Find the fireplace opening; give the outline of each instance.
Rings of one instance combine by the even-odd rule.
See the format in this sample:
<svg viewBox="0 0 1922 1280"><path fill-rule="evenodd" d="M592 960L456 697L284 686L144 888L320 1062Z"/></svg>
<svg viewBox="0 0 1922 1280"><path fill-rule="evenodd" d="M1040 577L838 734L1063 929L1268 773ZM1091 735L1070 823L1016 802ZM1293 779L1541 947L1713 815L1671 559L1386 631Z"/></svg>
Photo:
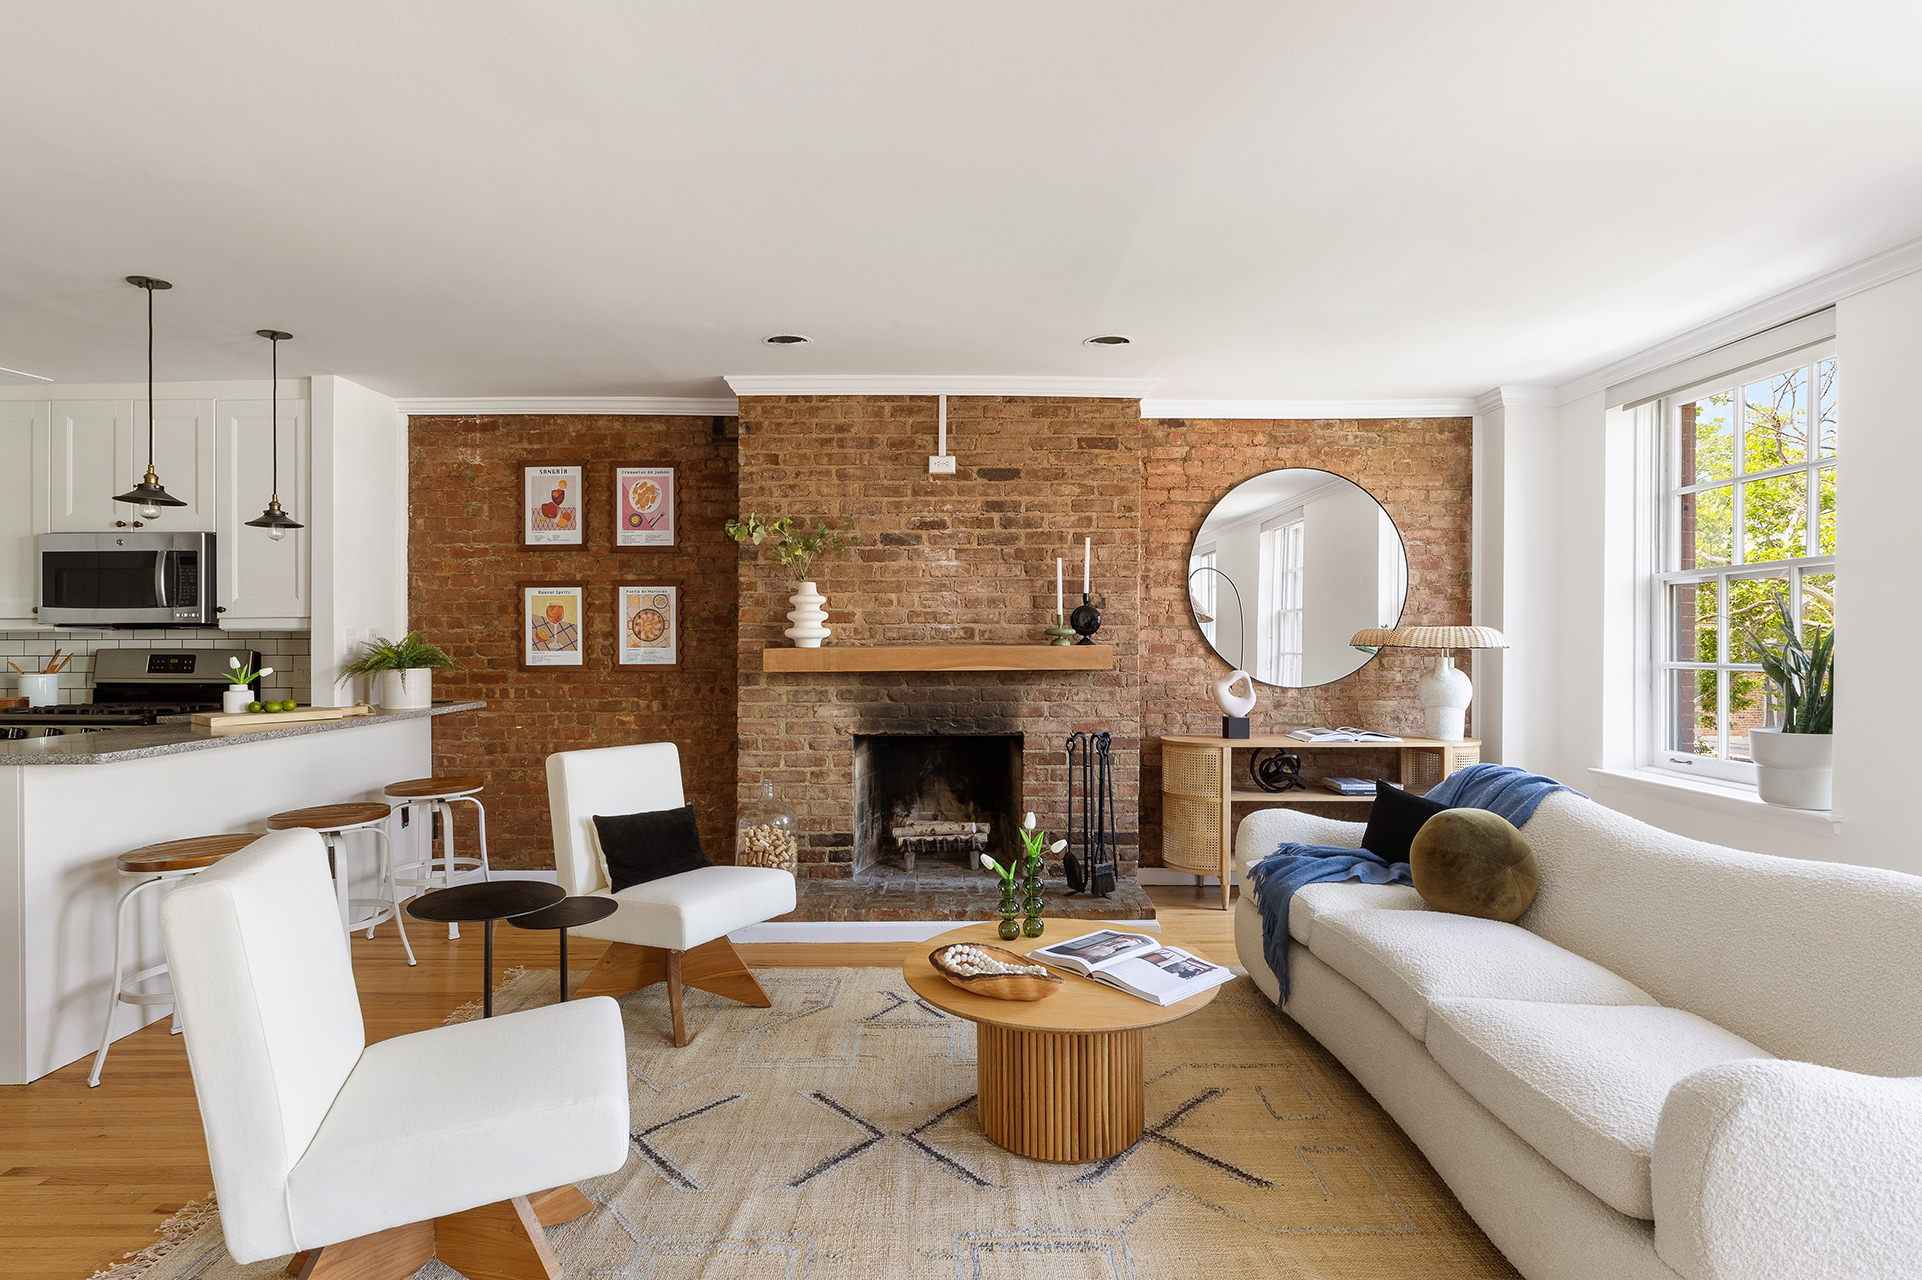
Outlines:
<svg viewBox="0 0 1922 1280"><path fill-rule="evenodd" d="M965 735L854 735L854 875L890 872L987 874L978 860L983 853L1004 864L1020 846L1016 831L1021 820L1022 734L973 734Z"/></svg>

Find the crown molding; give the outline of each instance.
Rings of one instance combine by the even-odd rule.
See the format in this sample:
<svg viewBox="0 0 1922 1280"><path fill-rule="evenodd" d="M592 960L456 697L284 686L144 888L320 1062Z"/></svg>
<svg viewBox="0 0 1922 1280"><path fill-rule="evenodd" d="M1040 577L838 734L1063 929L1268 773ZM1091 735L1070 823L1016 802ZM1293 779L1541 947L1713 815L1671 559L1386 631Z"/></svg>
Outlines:
<svg viewBox="0 0 1922 1280"><path fill-rule="evenodd" d="M1567 404L1619 384L1829 307L1845 298L1922 269L1922 239L1916 239L1771 296L1720 319L1698 327L1557 386L1557 403Z"/></svg>
<svg viewBox="0 0 1922 1280"><path fill-rule="evenodd" d="M739 410L734 398L657 397L629 396L625 397L502 397L396 398L399 413L414 416L578 415L681 416L734 416Z"/></svg>
<svg viewBox="0 0 1922 1280"><path fill-rule="evenodd" d="M1305 420L1432 418L1471 416L1476 410L1476 401L1468 398L1394 400L1142 400L1141 418L1244 419Z"/></svg>
<svg viewBox="0 0 1922 1280"><path fill-rule="evenodd" d="M1477 415L1489 414L1508 407L1557 407L1561 402L1557 389L1552 387L1528 386L1501 386L1492 389L1475 398L1474 410Z"/></svg>
<svg viewBox="0 0 1922 1280"><path fill-rule="evenodd" d="M1030 396L1141 399L1159 379L1063 376L989 375L725 375L725 380L738 396L946 395L955 396Z"/></svg>

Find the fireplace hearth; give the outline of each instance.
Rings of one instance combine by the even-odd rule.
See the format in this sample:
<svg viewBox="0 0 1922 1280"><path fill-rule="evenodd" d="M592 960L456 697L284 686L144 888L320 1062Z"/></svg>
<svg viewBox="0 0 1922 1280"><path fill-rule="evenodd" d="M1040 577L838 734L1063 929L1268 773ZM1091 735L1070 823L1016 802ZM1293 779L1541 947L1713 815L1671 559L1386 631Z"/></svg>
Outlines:
<svg viewBox="0 0 1922 1280"><path fill-rule="evenodd" d="M978 861L983 854L1003 862L1012 855L1021 814L1023 736L1018 734L918 735L862 734L853 735L854 825L853 871L856 878L893 872L988 875Z"/></svg>

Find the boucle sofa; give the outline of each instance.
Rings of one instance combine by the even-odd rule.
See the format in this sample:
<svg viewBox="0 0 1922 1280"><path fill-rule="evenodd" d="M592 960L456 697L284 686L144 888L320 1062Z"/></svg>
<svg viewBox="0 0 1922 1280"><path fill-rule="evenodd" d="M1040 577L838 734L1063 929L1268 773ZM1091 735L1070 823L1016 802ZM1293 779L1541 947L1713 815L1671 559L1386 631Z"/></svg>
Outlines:
<svg viewBox="0 0 1922 1280"><path fill-rule="evenodd" d="M1290 999L1282 1009L1344 1063L1412 1139L1496 1245L1529 1280L1744 1280L1922 1276L1922 878L1873 869L1762 856L1678 837L1564 791L1547 797L1523 830L1542 872L1540 894L1516 925L1429 911L1411 887L1309 884L1290 901ZM1264 810L1241 823L1236 852L1241 874L1284 841L1356 847L1364 827L1284 810ZM1237 953L1259 986L1275 999L1280 987L1263 958L1260 911L1245 892L1235 913Z"/></svg>

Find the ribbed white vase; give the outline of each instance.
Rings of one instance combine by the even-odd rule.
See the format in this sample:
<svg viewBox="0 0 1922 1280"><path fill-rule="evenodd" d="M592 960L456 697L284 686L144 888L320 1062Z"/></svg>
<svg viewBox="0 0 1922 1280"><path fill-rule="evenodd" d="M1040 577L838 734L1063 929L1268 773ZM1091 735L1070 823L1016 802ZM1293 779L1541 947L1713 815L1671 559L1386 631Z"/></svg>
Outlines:
<svg viewBox="0 0 1922 1280"><path fill-rule="evenodd" d="M832 633L824 624L828 615L823 608L827 599L819 593L813 580L799 583L799 589L790 598L790 603L796 607L785 615L794 625L783 632L797 647L816 648Z"/></svg>

